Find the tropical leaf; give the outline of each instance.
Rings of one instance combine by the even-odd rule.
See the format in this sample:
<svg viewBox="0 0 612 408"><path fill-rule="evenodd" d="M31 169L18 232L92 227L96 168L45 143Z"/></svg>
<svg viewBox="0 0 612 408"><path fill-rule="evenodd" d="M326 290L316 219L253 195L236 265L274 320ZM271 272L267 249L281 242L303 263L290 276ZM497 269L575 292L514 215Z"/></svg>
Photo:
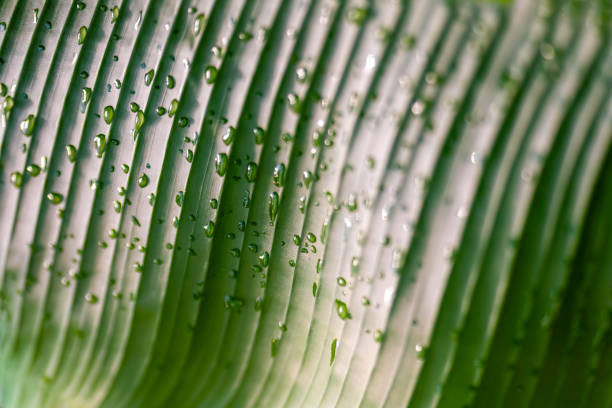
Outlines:
<svg viewBox="0 0 612 408"><path fill-rule="evenodd" d="M0 407L157 407L606 407L612 405L612 182L612 88L611 3L607 0L466 2L429 0L197 0L128 0L98 1L4 0L0 10Z"/></svg>

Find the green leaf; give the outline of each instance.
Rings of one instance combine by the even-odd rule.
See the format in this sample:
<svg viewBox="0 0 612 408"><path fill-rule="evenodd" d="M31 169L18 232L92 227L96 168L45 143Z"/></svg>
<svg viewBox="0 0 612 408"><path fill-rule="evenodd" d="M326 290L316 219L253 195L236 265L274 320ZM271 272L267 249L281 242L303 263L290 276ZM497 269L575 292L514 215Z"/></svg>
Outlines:
<svg viewBox="0 0 612 408"><path fill-rule="evenodd" d="M612 273L612 42L610 1L279 0L66 2L5 0L0 7L0 407L380 407L606 407L612 403Z"/></svg>

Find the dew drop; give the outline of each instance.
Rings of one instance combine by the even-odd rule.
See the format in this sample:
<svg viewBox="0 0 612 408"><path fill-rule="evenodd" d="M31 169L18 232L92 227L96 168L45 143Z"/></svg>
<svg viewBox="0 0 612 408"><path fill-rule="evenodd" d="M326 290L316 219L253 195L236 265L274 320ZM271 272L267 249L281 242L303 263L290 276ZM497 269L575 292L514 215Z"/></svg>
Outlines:
<svg viewBox="0 0 612 408"><path fill-rule="evenodd" d="M104 114L103 112L104 120L107 124L109 124L112 122L114 115L114 108L111 106L106 106L104 109Z"/></svg>
<svg viewBox="0 0 612 408"><path fill-rule="evenodd" d="M193 32L195 36L199 35L204 25L205 17L204 13L199 13L194 20Z"/></svg>
<svg viewBox="0 0 612 408"><path fill-rule="evenodd" d="M77 150L75 146L71 144L65 146L65 149L69 162L73 163L76 161L77 155Z"/></svg>
<svg viewBox="0 0 612 408"><path fill-rule="evenodd" d="M246 172L246 180L251 183L255 181L257 173L257 164L253 162L249 162L247 165Z"/></svg>
<svg viewBox="0 0 612 408"><path fill-rule="evenodd" d="M205 79L208 84L212 84L215 83L218 73L218 72L217 68L211 65L210 65L205 68Z"/></svg>
<svg viewBox="0 0 612 408"><path fill-rule="evenodd" d="M154 75L154 70L152 69L145 73L144 80L146 86L150 86L150 85L152 82Z"/></svg>
<svg viewBox="0 0 612 408"><path fill-rule="evenodd" d="M87 29L85 26L81 26L79 29L77 38L79 46L80 44L81 46L84 42L87 34Z"/></svg>
<svg viewBox="0 0 612 408"><path fill-rule="evenodd" d="M144 173L138 178L137 182L139 186L139 187L143 188L147 186L149 183L149 177L145 174Z"/></svg>
<svg viewBox="0 0 612 408"><path fill-rule="evenodd" d="M47 194L47 198L51 203L55 205L60 204L63 200L63 195L59 193L55 192L51 192Z"/></svg>
<svg viewBox="0 0 612 408"><path fill-rule="evenodd" d="M20 127L21 132L26 136L30 136L33 135L35 118L33 114L30 114L21 122Z"/></svg>
<svg viewBox="0 0 612 408"><path fill-rule="evenodd" d="M22 185L23 177L21 172L15 171L10 174L10 181L16 188L20 188Z"/></svg>
<svg viewBox="0 0 612 408"><path fill-rule="evenodd" d="M270 223L273 224L275 221L279 208L279 200L280 202L279 196L277 192L273 192L269 194L268 207L268 211L270 219Z"/></svg>
<svg viewBox="0 0 612 408"><path fill-rule="evenodd" d="M217 174L222 177L226 174L228 165L228 157L226 153L218 153L215 160L216 170Z"/></svg>
<svg viewBox="0 0 612 408"><path fill-rule="evenodd" d="M104 134L99 134L94 137L94 142L93 140L95 150L96 152L96 157L101 158L105 151L107 143L106 138Z"/></svg>

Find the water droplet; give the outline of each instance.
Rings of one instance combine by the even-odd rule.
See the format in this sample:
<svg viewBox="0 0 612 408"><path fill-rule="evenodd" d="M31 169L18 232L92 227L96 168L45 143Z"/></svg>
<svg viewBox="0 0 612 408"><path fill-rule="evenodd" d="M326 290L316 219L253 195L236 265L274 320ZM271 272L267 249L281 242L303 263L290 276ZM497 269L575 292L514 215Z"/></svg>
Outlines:
<svg viewBox="0 0 612 408"><path fill-rule="evenodd" d="M294 93L290 93L287 97L289 107L293 112L298 113L300 112L301 104L301 103L300 99L298 95Z"/></svg>
<svg viewBox="0 0 612 408"><path fill-rule="evenodd" d="M150 86L150 85L152 82L154 75L154 70L152 69L145 73L144 80L146 86Z"/></svg>
<svg viewBox="0 0 612 408"><path fill-rule="evenodd" d="M257 173L257 164L253 162L249 162L247 165L246 172L246 180L251 183L255 181Z"/></svg>
<svg viewBox="0 0 612 408"><path fill-rule="evenodd" d="M101 158L105 151L107 143L106 142L106 138L104 134L99 134L94 137L94 146L96 153L97 158Z"/></svg>
<svg viewBox="0 0 612 408"><path fill-rule="evenodd" d="M280 163L275 166L273 173L273 182L276 186L281 187L284 185L286 170L284 163Z"/></svg>
<svg viewBox="0 0 612 408"><path fill-rule="evenodd" d="M345 302L344 302L337 299L335 301L336 309L337 313L340 318L340 319L344 320L347 318L351 318L348 308Z"/></svg>
<svg viewBox="0 0 612 408"><path fill-rule="evenodd" d="M308 72L306 68L302 66L301 66L296 69L296 75L298 82L302 83L306 82L308 76Z"/></svg>
<svg viewBox="0 0 612 408"><path fill-rule="evenodd" d="M311 242L312 243L316 242L316 237L313 232L308 232L306 236L307 240Z"/></svg>
<svg viewBox="0 0 612 408"><path fill-rule="evenodd" d="M111 10L112 15L111 22L113 24L116 22L119 16L119 8L118 6L114 6Z"/></svg>
<svg viewBox="0 0 612 408"><path fill-rule="evenodd" d="M378 343L381 343L384 337L384 332L379 329L376 329L374 333L374 341Z"/></svg>
<svg viewBox="0 0 612 408"><path fill-rule="evenodd" d="M135 137L139 134L141 129L144 124L145 120L144 114L142 110L138 110L136 113L135 126L134 131L134 135Z"/></svg>
<svg viewBox="0 0 612 408"><path fill-rule="evenodd" d="M177 112L178 106L178 101L177 99L173 99L170 104L170 106L168 109L168 113L169 117L173 117L176 112Z"/></svg>
<svg viewBox="0 0 612 408"><path fill-rule="evenodd" d="M223 140L224 144L229 145L233 142L235 136L236 130L234 127L230 126L229 126L226 132L222 137L222 142Z"/></svg>
<svg viewBox="0 0 612 408"><path fill-rule="evenodd" d="M158 106L156 109L156 114L159 116L163 116L166 112L166 108L162 107L163 106Z"/></svg>
<svg viewBox="0 0 612 408"><path fill-rule="evenodd" d="M228 157L226 153L218 153L215 160L216 167L216 171L219 176L223 177L226 173L228 165Z"/></svg>
<svg viewBox="0 0 612 408"><path fill-rule="evenodd" d="M280 342L280 339L278 338L273 338L271 344L271 357L274 358L277 354Z"/></svg>
<svg viewBox="0 0 612 408"><path fill-rule="evenodd" d="M104 109L104 114L103 112L104 117L104 121L108 124L110 124L112 122L114 115L114 108L111 106L106 106Z"/></svg>
<svg viewBox="0 0 612 408"><path fill-rule="evenodd" d="M65 149L69 162L73 163L76 161L77 155L77 150L75 146L71 144L65 146Z"/></svg>
<svg viewBox="0 0 612 408"><path fill-rule="evenodd" d="M87 33L87 29L85 26L81 26L79 29L78 34L78 44L80 45L84 43Z"/></svg>
<svg viewBox="0 0 612 408"><path fill-rule="evenodd" d="M360 264L360 258L356 256L353 256L351 260L351 273L352 275L356 275L358 272Z"/></svg>
<svg viewBox="0 0 612 408"><path fill-rule="evenodd" d="M175 199L176 204L180 207L182 207L184 199L184 193L183 191L179 191L176 196Z"/></svg>
<svg viewBox="0 0 612 408"><path fill-rule="evenodd" d="M307 170L303 172L304 185L305 183L306 188L309 188L312 183L313 179L313 174L311 171Z"/></svg>
<svg viewBox="0 0 612 408"><path fill-rule="evenodd" d="M60 204L63 200L63 195L59 193L55 192L51 192L47 194L47 198L51 203L55 205Z"/></svg>
<svg viewBox="0 0 612 408"><path fill-rule="evenodd" d="M206 237L211 238L212 238L214 234L214 230L215 224L212 220L209 220L208 224L205 225L204 228L203 227Z"/></svg>
<svg viewBox="0 0 612 408"><path fill-rule="evenodd" d="M263 254L259 256L259 261L261 266L265 268L266 267L269 265L269 260L270 256L268 252L264 252Z"/></svg>
<svg viewBox="0 0 612 408"><path fill-rule="evenodd" d="M239 310L244 305L244 301L241 298L228 295L226 295L225 298L225 307L226 309Z"/></svg>
<svg viewBox="0 0 612 408"><path fill-rule="evenodd" d="M85 295L85 299L88 303L93 304L97 303L99 299L98 300L98 296L90 292L89 292Z"/></svg>
<svg viewBox="0 0 612 408"><path fill-rule="evenodd" d="M139 186L139 187L143 188L147 186L149 183L149 177L145 174L144 173L138 178L137 182Z"/></svg>
<svg viewBox="0 0 612 408"><path fill-rule="evenodd" d="M31 176L34 177L38 176L39 175L41 171L41 167L36 164L29 164L26 168L27 173Z"/></svg>
<svg viewBox="0 0 612 408"><path fill-rule="evenodd" d="M213 84L216 80L218 73L218 72L217 68L211 65L210 65L205 68L205 79L208 84Z"/></svg>
<svg viewBox="0 0 612 408"><path fill-rule="evenodd" d="M166 85L168 89L172 89L175 87L175 83L176 83L175 79L172 75L168 75L166 78Z"/></svg>
<svg viewBox="0 0 612 408"><path fill-rule="evenodd" d="M21 172L15 171L10 174L10 181L16 188L20 188L22 185L23 177Z"/></svg>
<svg viewBox="0 0 612 408"><path fill-rule="evenodd" d="M26 136L30 136L32 135L34 130L35 118L33 114L30 114L21 122L20 127L21 132Z"/></svg>
<svg viewBox="0 0 612 408"><path fill-rule="evenodd" d="M362 7L352 7L347 11L347 16L348 20L352 23L360 26L364 24L365 21L368 16L368 11L366 8Z"/></svg>
<svg viewBox="0 0 612 408"><path fill-rule="evenodd" d="M255 140L255 144L259 145L263 143L264 139L264 131L261 127L257 127L253 129L253 133Z"/></svg>
<svg viewBox="0 0 612 408"><path fill-rule="evenodd" d="M346 285L346 280L342 277L338 277L337 280L337 284L342 287L345 287Z"/></svg>
<svg viewBox="0 0 612 408"><path fill-rule="evenodd" d="M332 365L335 359L337 344L337 338L335 338L332 340L331 347L330 362L330 366Z"/></svg>
<svg viewBox="0 0 612 408"><path fill-rule="evenodd" d="M279 203L280 199L278 194L277 192L273 192L269 194L268 207L268 211L270 219L270 223L273 224L275 221L279 208Z"/></svg>
<svg viewBox="0 0 612 408"><path fill-rule="evenodd" d="M351 193L348 198L346 202L346 206L349 211L352 212L356 211L357 209L357 199L355 195L356 194Z"/></svg>
<svg viewBox="0 0 612 408"><path fill-rule="evenodd" d="M205 20L205 16L203 13L199 13L194 20L193 32L197 37L201 31L204 25Z"/></svg>
<svg viewBox="0 0 612 408"><path fill-rule="evenodd" d="M255 311L261 311L261 308L262 310L264 300L263 297L257 297L255 300L254 307Z"/></svg>

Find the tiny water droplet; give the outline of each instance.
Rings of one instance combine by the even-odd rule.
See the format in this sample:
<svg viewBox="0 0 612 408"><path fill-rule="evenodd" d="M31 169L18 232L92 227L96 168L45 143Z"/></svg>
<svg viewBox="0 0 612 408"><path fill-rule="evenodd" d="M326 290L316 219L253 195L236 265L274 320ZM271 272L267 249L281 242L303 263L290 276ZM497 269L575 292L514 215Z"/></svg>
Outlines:
<svg viewBox="0 0 612 408"><path fill-rule="evenodd" d="M269 265L269 260L270 256L268 252L264 252L263 254L259 256L259 261L261 266L265 268L266 267Z"/></svg>
<svg viewBox="0 0 612 408"><path fill-rule="evenodd" d="M270 223L273 224L275 221L279 208L279 203L280 199L278 194L277 192L273 192L269 194L268 207L268 211L270 219Z"/></svg>
<svg viewBox="0 0 612 408"><path fill-rule="evenodd" d="M114 115L114 108L111 106L106 106L104 109L104 121L108 124L110 124L112 122Z"/></svg>
<svg viewBox="0 0 612 408"><path fill-rule="evenodd" d="M253 133L255 140L255 144L259 145L263 143L264 139L264 131L261 127L257 127L253 129Z"/></svg>
<svg viewBox="0 0 612 408"><path fill-rule="evenodd" d="M303 177L306 188L309 188L313 180L313 175L311 171L307 170L303 172Z"/></svg>
<svg viewBox="0 0 612 408"><path fill-rule="evenodd" d="M336 311L341 320L345 320L347 318L351 319L350 318L350 314L347 307L346 303L340 300L336 299L335 302L336 307Z"/></svg>
<svg viewBox="0 0 612 408"><path fill-rule="evenodd" d="M145 73L144 80L146 86L150 86L150 85L152 82L154 75L154 71L155 70L151 69Z"/></svg>
<svg viewBox="0 0 612 408"><path fill-rule="evenodd" d="M257 164L253 162L249 162L247 165L246 172L246 180L251 183L255 181L257 173Z"/></svg>
<svg viewBox="0 0 612 408"><path fill-rule="evenodd" d="M59 193L55 192L51 192L47 194L47 198L51 203L55 205L60 204L63 200L63 195Z"/></svg>
<svg viewBox="0 0 612 408"><path fill-rule="evenodd" d="M115 5L111 10L112 15L111 22L113 24L116 22L119 16L119 7Z"/></svg>
<svg viewBox="0 0 612 408"><path fill-rule="evenodd" d="M347 15L347 17L350 22L359 26L363 25L365 21L368 16L368 11L366 8L362 7L352 7L348 10Z"/></svg>
<svg viewBox="0 0 612 408"><path fill-rule="evenodd" d="M149 183L149 177L145 174L144 173L138 178L137 182L139 186L139 187L143 188L147 186Z"/></svg>
<svg viewBox="0 0 612 408"><path fill-rule="evenodd" d="M218 153L215 160L216 167L216 171L219 176L223 177L226 173L228 165L228 157L226 153Z"/></svg>
<svg viewBox="0 0 612 408"><path fill-rule="evenodd" d="M39 175L41 171L41 167L36 164L29 164L26 168L27 173L31 176L34 177L38 176Z"/></svg>
<svg viewBox="0 0 612 408"><path fill-rule="evenodd" d="M96 151L96 157L101 158L105 151L107 143L106 140L106 136L103 134L99 134L94 137L94 147Z"/></svg>
<svg viewBox="0 0 612 408"><path fill-rule="evenodd" d="M20 188L22 185L23 177L21 172L15 171L10 174L10 181L16 188Z"/></svg>
<svg viewBox="0 0 612 408"><path fill-rule="evenodd" d="M212 238L214 234L214 230L215 224L212 220L208 220L210 221L203 227L206 237L211 238Z"/></svg>
<svg viewBox="0 0 612 408"><path fill-rule="evenodd" d="M215 83L218 73L218 72L217 68L211 65L210 65L205 68L205 79L208 84L212 84Z"/></svg>
<svg viewBox="0 0 612 408"><path fill-rule="evenodd" d="M330 362L330 366L332 365L335 359L337 344L337 338L335 338L332 340L331 347Z"/></svg>
<svg viewBox="0 0 612 408"><path fill-rule="evenodd" d="M175 87L175 83L176 83L175 79L172 75L168 75L166 78L166 85L168 89L172 89Z"/></svg>
<svg viewBox="0 0 612 408"><path fill-rule="evenodd" d="M298 95L294 93L290 93L287 97L289 108L295 113L299 113L301 108L301 103L300 99Z"/></svg>
<svg viewBox="0 0 612 408"><path fill-rule="evenodd" d="M81 26L79 29L77 38L78 40L78 44L80 45L84 43L87 33L87 29L85 26Z"/></svg>
<svg viewBox="0 0 612 408"><path fill-rule="evenodd" d="M271 357L274 358L277 354L280 342L280 339L278 338L273 338L271 344Z"/></svg>
<svg viewBox="0 0 612 408"><path fill-rule="evenodd" d="M236 130L234 127L230 126L229 126L226 132L222 137L222 142L223 140L224 144L229 145L233 142L235 136Z"/></svg>
<svg viewBox="0 0 612 408"><path fill-rule="evenodd" d="M21 122L20 127L21 132L26 136L30 136L32 135L34 130L35 118L33 114L30 114Z"/></svg>
<svg viewBox="0 0 612 408"><path fill-rule="evenodd" d="M168 109L168 113L169 117L173 117L176 112L177 112L178 106L178 101L177 99L173 99L170 104L170 106Z"/></svg>
<svg viewBox="0 0 612 408"><path fill-rule="evenodd" d="M144 124L145 120L144 114L142 110L137 110L136 115L134 133L135 136L138 135Z"/></svg>
<svg viewBox="0 0 612 408"><path fill-rule="evenodd" d="M228 295L226 295L225 298L225 307L226 309L239 310L244 305L244 301L241 298Z"/></svg>
<svg viewBox="0 0 612 408"><path fill-rule="evenodd" d="M284 163L280 163L275 166L273 173L273 182L276 186L281 187L284 185L286 173L286 169Z"/></svg>
<svg viewBox="0 0 612 408"><path fill-rule="evenodd" d="M71 144L65 146L65 149L69 162L73 163L76 161L77 155L77 150L75 146Z"/></svg>
<svg viewBox="0 0 612 408"><path fill-rule="evenodd" d="M205 16L203 13L199 13L194 20L193 32L195 36L199 35L204 25L205 20Z"/></svg>

